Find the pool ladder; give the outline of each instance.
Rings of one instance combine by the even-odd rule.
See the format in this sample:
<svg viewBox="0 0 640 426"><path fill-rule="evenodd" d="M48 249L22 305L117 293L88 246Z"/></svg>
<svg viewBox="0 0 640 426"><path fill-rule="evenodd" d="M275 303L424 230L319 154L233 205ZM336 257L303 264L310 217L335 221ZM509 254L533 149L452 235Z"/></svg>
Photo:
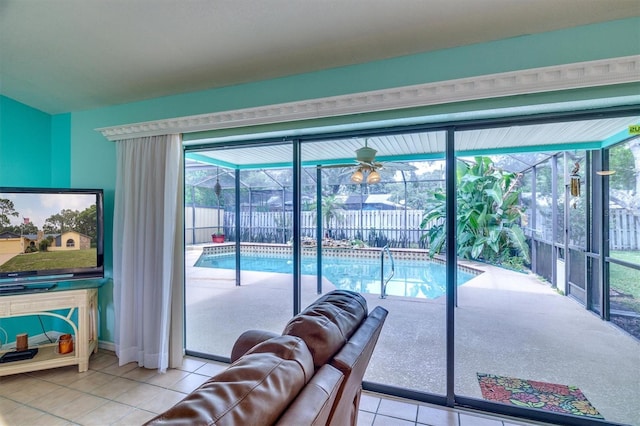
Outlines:
<svg viewBox="0 0 640 426"><path fill-rule="evenodd" d="M381 253L381 268L380 281L381 285L380 298L386 298L386 288L389 281L391 280L395 273L395 269L394 260L390 250L388 244L382 248ZM387 253L391 264L391 270L389 275L385 279L384 272L384 267L385 253Z"/></svg>

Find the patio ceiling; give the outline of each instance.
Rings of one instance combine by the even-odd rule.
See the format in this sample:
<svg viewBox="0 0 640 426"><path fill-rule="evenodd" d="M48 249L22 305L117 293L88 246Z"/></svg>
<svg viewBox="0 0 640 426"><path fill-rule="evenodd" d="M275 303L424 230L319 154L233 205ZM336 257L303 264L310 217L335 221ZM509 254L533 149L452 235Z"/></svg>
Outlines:
<svg viewBox="0 0 640 426"><path fill-rule="evenodd" d="M549 152L570 149L596 149L609 146L629 137L629 125L640 124L640 116L634 116L502 127L460 131L456 133L456 149L461 156L537 152ZM376 160L384 162L397 161L415 161L444 158L446 134L443 130L425 132L372 136L357 138L332 139L303 143L301 151L303 166L328 165L355 165L355 150L365 145L365 138L368 146L377 150ZM291 165L292 147L288 141L281 144L273 144L262 146L240 146L217 149L212 144L211 149L190 152L186 154L187 168L207 164L240 169L252 169L286 167ZM523 169L529 168L523 162Z"/></svg>

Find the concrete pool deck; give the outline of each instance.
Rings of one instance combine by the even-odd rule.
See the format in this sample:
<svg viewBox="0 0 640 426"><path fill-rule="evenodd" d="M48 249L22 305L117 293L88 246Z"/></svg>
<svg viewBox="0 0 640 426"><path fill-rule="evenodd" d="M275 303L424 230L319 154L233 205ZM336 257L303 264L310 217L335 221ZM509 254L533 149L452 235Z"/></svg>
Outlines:
<svg viewBox="0 0 640 426"><path fill-rule="evenodd" d="M608 421L640 425L640 342L609 323L601 320L572 299L561 295L535 276L480 264L470 263L474 267L486 271L459 288L455 320L456 394L481 399L476 373L487 373L577 386ZM200 254L200 249L186 250L186 276L187 346L189 350L227 356L236 337L246 329L257 328L280 332L292 315L292 280L290 275L242 271L242 286L235 286L235 271L192 267ZM445 298L430 300L390 296L382 300L376 295L364 294L371 308L379 304L390 311L365 377L368 381L444 395L446 383ZM302 276L302 307L317 299L315 276ZM324 279L323 291L330 291L335 287Z"/></svg>

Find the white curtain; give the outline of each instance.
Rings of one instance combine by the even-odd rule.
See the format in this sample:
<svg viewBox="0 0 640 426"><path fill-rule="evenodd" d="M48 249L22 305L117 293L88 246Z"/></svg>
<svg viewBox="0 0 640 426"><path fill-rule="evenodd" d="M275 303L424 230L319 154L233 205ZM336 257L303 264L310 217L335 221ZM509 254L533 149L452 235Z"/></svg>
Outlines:
<svg viewBox="0 0 640 426"><path fill-rule="evenodd" d="M146 368L157 368L162 372L169 368L181 365L183 352L183 210L182 205L183 179L181 135L165 135L116 141L117 169L113 233L114 280L115 346L120 366L133 361Z"/></svg>

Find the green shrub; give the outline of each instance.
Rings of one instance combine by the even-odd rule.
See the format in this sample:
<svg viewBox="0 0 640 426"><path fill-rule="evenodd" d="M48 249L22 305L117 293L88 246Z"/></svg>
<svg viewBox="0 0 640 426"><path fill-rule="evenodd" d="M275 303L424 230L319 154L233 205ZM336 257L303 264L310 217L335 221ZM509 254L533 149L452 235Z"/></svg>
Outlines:
<svg viewBox="0 0 640 426"><path fill-rule="evenodd" d="M513 257L521 257L523 262L529 263L529 248L520 224L526 217L523 213L524 208L519 203L520 190L518 186L520 175L495 168L490 157L477 157L472 165L458 160L456 169L457 179L457 215L456 219L457 255L467 259L476 259L499 264L505 261L514 263ZM431 257L440 253L446 242L445 222L446 216L446 194L441 190L437 190L428 204L432 207L426 211L420 226L424 230L430 223L436 222L428 231L424 238L428 238Z"/></svg>

